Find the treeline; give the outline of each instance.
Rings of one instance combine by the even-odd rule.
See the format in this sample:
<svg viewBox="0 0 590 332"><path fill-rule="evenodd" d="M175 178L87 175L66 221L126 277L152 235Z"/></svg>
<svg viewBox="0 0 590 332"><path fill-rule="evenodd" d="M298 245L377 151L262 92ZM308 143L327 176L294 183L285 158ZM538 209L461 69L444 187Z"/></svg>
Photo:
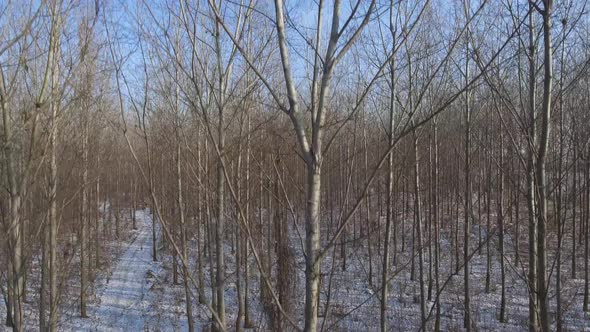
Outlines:
<svg viewBox="0 0 590 332"><path fill-rule="evenodd" d="M588 325L577 313L589 311L590 129L589 23L585 1L345 1L297 3L211 0L114 3L106 1L44 0L20 6L13 2L0 4L0 85L2 150L0 208L2 224L1 290L6 308L6 325L20 332L33 326L54 332L60 328L60 317L72 314L64 303L76 301L77 314L85 318L88 299L95 291L94 279L105 273L115 256L111 244L121 244L137 225L135 210L147 208L152 215L153 259L171 264L173 284L183 284L188 328L197 331L196 310L205 310L213 329L321 330L342 328L340 322L357 313L383 332L392 328L391 314L405 282L414 285L415 330L448 330L456 323L442 313L457 307L463 312L462 326L468 331L477 329L479 294L499 294L496 320L535 331L564 330ZM525 288L519 294L527 304L527 322L511 319L509 281L517 279ZM371 290L367 299L337 293L338 286ZM570 291L583 286L583 300ZM265 325L257 321L258 310L264 311ZM460 304L448 299L460 295Z"/></svg>

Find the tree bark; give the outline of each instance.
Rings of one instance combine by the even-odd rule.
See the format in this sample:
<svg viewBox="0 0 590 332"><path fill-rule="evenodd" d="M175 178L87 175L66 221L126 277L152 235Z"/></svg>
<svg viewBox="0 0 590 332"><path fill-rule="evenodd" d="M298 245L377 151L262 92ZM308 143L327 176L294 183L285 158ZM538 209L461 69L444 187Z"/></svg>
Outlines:
<svg viewBox="0 0 590 332"><path fill-rule="evenodd" d="M538 323L539 318L538 313L537 260L537 247L538 243L537 236L536 210L535 183L535 171L534 148L536 144L536 126L535 122L536 114L535 108L536 80L536 63L535 59L536 55L536 49L533 13L534 9L532 3L529 3L529 87L528 132L529 146L527 159L527 201L529 225L528 224L529 236L528 240L529 244L528 280L529 292L529 332L537 332L539 328Z"/></svg>
<svg viewBox="0 0 590 332"><path fill-rule="evenodd" d="M543 331L550 331L549 315L547 267L546 238L547 230L547 202L546 173L545 164L549 141L551 114L551 100L553 68L551 30L551 19L553 0L544 0L543 21L544 57L544 85L542 106L540 138L536 166L537 176L536 189L538 196L538 276L538 298L540 310L541 326Z"/></svg>
<svg viewBox="0 0 590 332"><path fill-rule="evenodd" d="M389 281L390 246L391 230L393 219L393 206L394 202L393 193L394 171L394 156L391 152L388 157L387 181L387 197L386 220L385 236L384 241L381 289L380 324L381 332L387 331L387 309ZM392 57L390 66L391 72L390 76L391 84L389 105L388 134L388 148L394 143L394 129L395 127L394 118L396 110L395 105L395 57ZM393 2L390 5L390 25L392 21L391 18L393 15ZM392 27L391 32L393 38L392 45L395 45L395 34ZM395 237L393 245L395 248Z"/></svg>
<svg viewBox="0 0 590 332"><path fill-rule="evenodd" d="M470 280L469 275L470 271L469 264L470 234L471 230L470 225L471 201L472 197L471 186L471 169L470 150L471 146L470 139L471 134L470 101L470 90L466 88L465 93L465 159L464 170L465 174L464 211L464 240L463 253L464 275L464 328L469 332L471 331L471 316ZM465 74L465 81L467 85L469 81L469 59L470 55L469 44L469 27L467 28L466 51ZM466 18L469 16L469 1L466 0L465 4Z"/></svg>

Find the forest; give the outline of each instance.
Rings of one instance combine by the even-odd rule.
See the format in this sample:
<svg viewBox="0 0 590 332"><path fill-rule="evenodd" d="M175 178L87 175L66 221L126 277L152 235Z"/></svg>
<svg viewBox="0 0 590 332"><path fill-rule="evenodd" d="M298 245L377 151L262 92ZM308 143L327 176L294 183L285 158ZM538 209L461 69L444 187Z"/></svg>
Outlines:
<svg viewBox="0 0 590 332"><path fill-rule="evenodd" d="M0 0L0 331L468 331L590 331L590 3L581 0Z"/></svg>

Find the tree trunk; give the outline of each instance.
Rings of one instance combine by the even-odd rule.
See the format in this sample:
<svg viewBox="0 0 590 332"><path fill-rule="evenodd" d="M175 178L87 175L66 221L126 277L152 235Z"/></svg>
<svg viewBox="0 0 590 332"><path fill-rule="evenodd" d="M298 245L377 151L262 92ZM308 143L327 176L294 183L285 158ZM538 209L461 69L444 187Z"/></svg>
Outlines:
<svg viewBox="0 0 590 332"><path fill-rule="evenodd" d="M419 274L420 296L421 325L423 329L426 329L426 299L425 295L424 272L423 244L422 237L421 211L420 192L419 160L418 143L418 136L414 129L413 135L414 155L415 159L414 166L414 202L415 224L417 241L414 245L418 253Z"/></svg>
<svg viewBox="0 0 590 332"><path fill-rule="evenodd" d="M465 95L465 159L464 170L465 174L464 211L464 241L463 252L464 274L464 328L469 332L471 331L471 307L469 276L470 271L469 266L470 232L471 193L471 181L470 140L471 130L470 107L470 90L466 88ZM469 43L467 40L466 47L465 79L466 85L469 81ZM468 14L469 10L467 6L468 1L465 2L466 14Z"/></svg>
<svg viewBox="0 0 590 332"><path fill-rule="evenodd" d="M199 287L198 292L199 293L198 298L200 304L204 304L207 302L204 289L205 285L203 271L203 261L205 258L204 252L206 248L206 234L203 234L203 225L205 224L207 216L204 212L205 206L208 205L207 198L207 194L208 188L204 179L203 172L199 176L201 186L198 192L198 196L196 201L198 213L198 218L196 227L197 229L197 275ZM201 166L201 146L197 144L197 166ZM200 131L198 128L198 140L200 143ZM205 164L203 168L207 168ZM204 137L205 141L206 137Z"/></svg>
<svg viewBox="0 0 590 332"><path fill-rule="evenodd" d="M527 201L529 225L529 236L528 240L529 244L529 264L528 268L529 298L529 331L533 332L537 332L538 328L538 318L537 263L537 235L536 212L535 185L534 152L536 141L536 126L535 121L536 113L535 109L536 71L536 64L535 59L536 55L535 44L535 37L533 14L534 9L532 3L529 3L529 55L529 113L529 149L527 159Z"/></svg>
<svg viewBox="0 0 590 332"><path fill-rule="evenodd" d="M500 168L498 174L498 197L497 208L499 240L499 254L501 273L501 294L500 315L499 319L501 323L506 323L506 290L505 284L506 278L504 258L504 167L504 150L502 128L500 128L500 135L499 139L500 141L499 162Z"/></svg>
<svg viewBox="0 0 590 332"><path fill-rule="evenodd" d="M224 247L225 231L225 180L223 172L223 167L222 158L224 158L225 149L224 108L225 99L224 97L226 84L221 62L222 60L220 41L220 25L217 20L215 23L215 47L217 66L219 73L217 82L219 94L217 107L218 113L217 142L217 146L219 153L219 159L217 165L217 220L215 232L216 250L216 272L217 310L217 314L219 318L220 329L225 329L226 324L225 311L225 261Z"/></svg>
<svg viewBox="0 0 590 332"><path fill-rule="evenodd" d="M88 180L88 121L85 114L84 117L83 131L82 144L82 164L83 162L81 193L82 200L81 204L82 204L80 223L80 287L80 315L83 319L87 317L86 302L86 294L88 270L87 266L87 236L88 214L88 190L87 186Z"/></svg>
<svg viewBox="0 0 590 332"><path fill-rule="evenodd" d="M181 160L182 156L181 151L181 140L179 132L181 128L177 128L177 149L176 166L177 188L177 193L178 209L180 222L180 226L181 248L183 257L182 260L182 271L184 288L185 292L186 310L188 328L190 332L194 331L194 326L192 314L192 300L189 285L189 275L188 268L185 263L188 256L187 243L184 208L182 187L182 181Z"/></svg>
<svg viewBox="0 0 590 332"><path fill-rule="evenodd" d="M43 233L42 238L41 261L41 272L39 292L39 330L43 332L47 331L47 317L46 313L47 305L47 281L49 270L49 247L48 249L49 236L48 227L42 226Z"/></svg>
<svg viewBox="0 0 590 332"><path fill-rule="evenodd" d="M543 23L544 55L544 84L542 110L541 118L542 122L537 160L536 166L537 176L536 190L539 198L538 225L538 298L540 310L541 326L543 331L549 331L550 327L549 316L547 266L546 240L547 212L547 202L546 173L545 164L549 141L551 114L551 101L553 66L552 54L551 25L551 19L553 0L544 0Z"/></svg>
<svg viewBox="0 0 590 332"><path fill-rule="evenodd" d="M520 173L517 169L516 174L516 187L514 191L514 196L515 196L514 200L515 204L514 211L514 225L515 229L514 234L514 266L520 266L520 187L521 189L520 180Z"/></svg>
<svg viewBox="0 0 590 332"><path fill-rule="evenodd" d="M253 328L254 324L250 315L250 293L249 284L250 271L248 259L249 257L250 242L245 239L244 242L244 255L243 259L244 269L244 328ZM247 109L246 122L247 121L246 145L245 176L245 198L246 204L245 209L246 227L250 227L250 149L250 114Z"/></svg>
<svg viewBox="0 0 590 332"><path fill-rule="evenodd" d="M557 202L556 215L558 238L556 258L556 317L557 332L563 332L563 327L562 299L561 288L562 251L563 235L563 228L565 216L562 209L564 184L562 183L564 176L563 171L564 149L564 101L564 78L565 50L565 45L562 45L560 61L561 67L559 85L559 156L557 174L557 181L558 185L557 189L556 198ZM566 37L566 20L562 21L563 41ZM567 178L565 181L566 191L567 193Z"/></svg>
<svg viewBox="0 0 590 332"><path fill-rule="evenodd" d="M590 288L589 261L590 257L589 246L589 240L590 208L590 146L588 149L586 164L585 175L585 189L586 187L585 199L583 208L585 211L585 218L580 222L584 224L585 235L584 238L584 299L583 308L584 312L590 311Z"/></svg>
<svg viewBox="0 0 590 332"><path fill-rule="evenodd" d="M58 249L57 238L59 222L57 212L57 184L58 176L57 161L58 113L58 106L59 62L54 58L54 69L52 75L52 93L53 99L51 103L51 119L49 143L49 151L50 155L49 164L50 171L49 184L49 208L48 215L50 228L49 243L50 256L49 267L49 294L50 307L49 322L49 328L50 332L57 332L58 310L59 299L58 288ZM59 58L58 40L54 46L55 58ZM56 2L54 5L54 15L57 15L57 10L62 6ZM58 16L56 25L60 25Z"/></svg>
<svg viewBox="0 0 590 332"><path fill-rule="evenodd" d="M320 207L320 193L321 177L320 168L315 161L307 164L306 225L306 274L305 272L306 280L305 315L305 332L315 332L317 328L320 267L320 261L318 260L320 245L320 224L319 226L320 217L319 213Z"/></svg>
<svg viewBox="0 0 590 332"><path fill-rule="evenodd" d="M380 322L381 332L387 331L387 319L389 275L390 247L391 229L393 221L393 206L394 202L393 193L394 171L394 156L392 152L388 155L387 184L387 196L386 219L386 223L384 243L381 288ZM392 57L390 68L391 72L390 76L391 84L390 96L388 130L388 149L394 142L394 127L395 129L394 117L396 109L395 106L395 57ZM391 3L390 15L393 15L393 3ZM393 39L393 45L395 45L395 34L392 33ZM395 237L393 246L395 247Z"/></svg>
<svg viewBox="0 0 590 332"><path fill-rule="evenodd" d="M576 129L575 126L575 120L572 116L573 129L574 133L572 141L573 145L573 159L572 174L573 178L572 185L572 217L571 240L572 245L571 260L571 278L576 280L576 234L575 236L576 228L576 218L577 216L576 211L578 198L577 187L578 171L577 150L578 146L577 145L578 140L575 134Z"/></svg>
<svg viewBox="0 0 590 332"><path fill-rule="evenodd" d="M236 332L242 331L244 316L244 300L242 284L243 248L243 244L242 237L244 236L239 225L236 225L236 247L235 251L236 273L236 289L238 305L238 313L237 311L235 326ZM241 197L242 193L241 180L241 169L242 147L241 140L238 144L238 154L235 169L236 192L237 204L242 204ZM239 214L237 207L236 209L236 219ZM243 123L239 126L243 128ZM240 133L243 131L240 128Z"/></svg>
<svg viewBox="0 0 590 332"><path fill-rule="evenodd" d="M440 319L441 315L440 294L441 290L439 280L440 248L440 227L443 226L439 223L438 188L438 179L439 175L438 162L438 141L437 120L436 116L433 120L433 130L434 150L433 183L433 196L432 200L433 204L434 237L435 252L434 257L435 261L434 265L435 273L436 301L435 323L434 330L436 332L440 331Z"/></svg>

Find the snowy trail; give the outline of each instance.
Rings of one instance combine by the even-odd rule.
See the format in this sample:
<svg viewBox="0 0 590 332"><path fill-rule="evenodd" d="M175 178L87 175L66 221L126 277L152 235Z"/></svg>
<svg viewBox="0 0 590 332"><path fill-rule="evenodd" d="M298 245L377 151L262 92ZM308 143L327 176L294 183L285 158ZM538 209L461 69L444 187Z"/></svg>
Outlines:
<svg viewBox="0 0 590 332"><path fill-rule="evenodd" d="M151 233L151 217L147 210L138 210L136 214L138 230L134 239L127 247L126 251L119 259L113 269L108 282L98 292L99 302L89 307L89 313L90 319L78 321L74 329L81 329L93 331L143 331L147 328L146 324L149 319L149 309L150 303L148 295L150 284L146 278L147 273L157 268L151 257L152 246Z"/></svg>

